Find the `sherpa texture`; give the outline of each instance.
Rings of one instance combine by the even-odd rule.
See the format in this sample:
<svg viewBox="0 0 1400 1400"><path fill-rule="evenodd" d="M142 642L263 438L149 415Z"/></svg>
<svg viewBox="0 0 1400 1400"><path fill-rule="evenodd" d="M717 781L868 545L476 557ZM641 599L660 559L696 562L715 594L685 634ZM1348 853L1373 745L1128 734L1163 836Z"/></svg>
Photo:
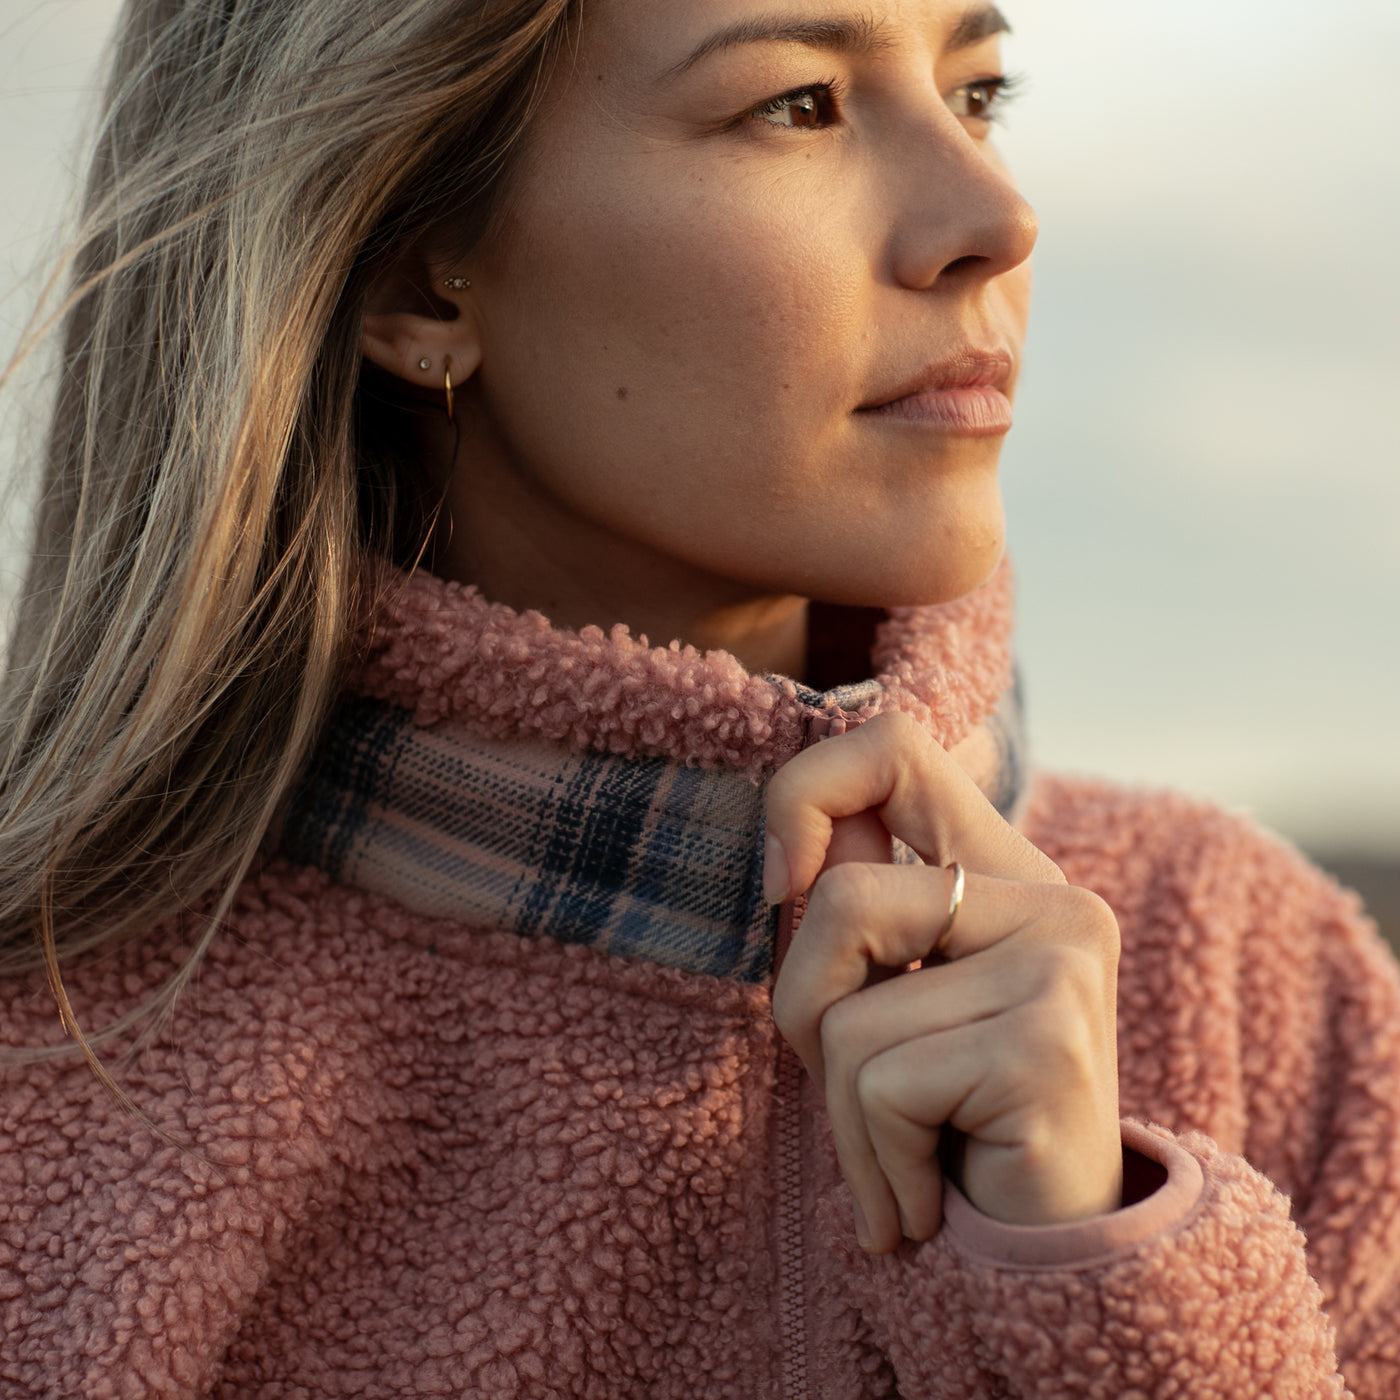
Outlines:
<svg viewBox="0 0 1400 1400"><path fill-rule="evenodd" d="M388 592L357 684L363 693L409 710L421 726L449 718L492 738L537 736L585 749L745 771L755 776L773 771L804 746L807 708L793 683L749 674L731 654L683 646L652 647L620 624L610 629L555 630L539 612L520 612L483 600L475 589L419 572ZM880 630L872 655L884 693L880 708L911 712L947 747L959 742L990 714L1012 681L1010 567L1004 562L987 584L957 602L937 607L894 609Z"/></svg>
<svg viewBox="0 0 1400 1400"><path fill-rule="evenodd" d="M593 949L435 920L307 870L273 863L251 880L167 1030L123 1076L140 1109L190 1147L169 1146L122 1114L82 1066L52 1063L5 1071L0 1105L0 1396L344 1400L353 1397L788 1397L780 1293L801 1261L804 1392L823 1397L1134 1397L1362 1397L1400 1392L1400 978L1353 899L1246 822L1176 798L1049 778L1038 782L1023 826L1067 873L1111 902L1123 931L1119 1041L1126 1144L1165 1178L1140 1204L1094 1222L1034 1231L997 1224L954 1197L937 1238L873 1260L856 1248L815 1085L804 1086L799 1179L785 1177L773 1155L779 1050L764 988L610 957ZM449 714L499 738L544 732L591 747L665 747L676 760L765 767L790 743L782 714L757 738L743 697L759 693L725 660L586 643L522 622L497 709L440 607L381 628L385 665L367 681L430 720ZM183 956L180 930L163 930L74 971L69 984L78 1015L94 1026L130 1007ZM39 984L6 989L0 1039L13 1046L52 1038L56 1016ZM970 682L961 701L927 680L903 692L933 715L975 715L991 682ZM777 1197L801 1184L799 1239L775 1234ZM697 673L730 675L711 727ZM991 678L975 634L959 642ZM489 606L457 594L452 607L471 614ZM562 657L577 661L567 686L555 674Z"/></svg>

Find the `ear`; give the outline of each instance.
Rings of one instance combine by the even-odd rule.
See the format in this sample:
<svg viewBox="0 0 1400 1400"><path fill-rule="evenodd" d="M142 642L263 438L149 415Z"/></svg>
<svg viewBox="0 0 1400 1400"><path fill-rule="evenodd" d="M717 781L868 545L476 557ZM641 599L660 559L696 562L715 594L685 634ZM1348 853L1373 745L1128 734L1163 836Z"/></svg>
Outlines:
<svg viewBox="0 0 1400 1400"><path fill-rule="evenodd" d="M451 373L454 384L463 384L482 362L482 338L470 286L448 286L448 273L436 274L419 254L411 253L392 265L371 284L363 322L362 354L377 367L415 387L441 392L447 357L451 357Z"/></svg>

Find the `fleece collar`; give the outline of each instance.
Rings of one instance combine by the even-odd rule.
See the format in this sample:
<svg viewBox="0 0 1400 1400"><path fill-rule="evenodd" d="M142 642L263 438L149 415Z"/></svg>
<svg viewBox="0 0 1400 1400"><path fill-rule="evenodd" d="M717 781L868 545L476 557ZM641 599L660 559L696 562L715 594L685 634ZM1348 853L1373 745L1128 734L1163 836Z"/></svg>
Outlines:
<svg viewBox="0 0 1400 1400"><path fill-rule="evenodd" d="M857 683L820 696L785 678L750 673L729 653L677 645L653 647L620 624L610 630L554 628L543 615L488 602L474 588L444 581L419 571L386 591L355 687L360 693L410 711L420 727L450 721L476 733L498 738L541 737L569 748L743 771L757 778L772 773L805 745L812 714L832 701L863 719L888 709L909 712L945 747L954 748L993 712L1012 684L1012 588L1009 566L1004 562L985 585L951 604L892 609L876 631L867 669L850 678Z"/></svg>
<svg viewBox="0 0 1400 1400"><path fill-rule="evenodd" d="M334 714L318 753L284 812L278 848L284 858L319 867L341 882L390 896L417 913L527 936L547 936L710 975L760 981L771 975L777 916L761 899L762 780L805 745L888 709L910 712L962 758L994 803L1009 816L1023 789L1022 732L1009 655L1011 579L1004 566L985 587L952 605L894 610L878 627L870 655L876 675L820 693L782 677L751 675L728 653L651 647L622 628L569 631L483 599L476 591L418 573L400 583L380 610L357 682Z"/></svg>

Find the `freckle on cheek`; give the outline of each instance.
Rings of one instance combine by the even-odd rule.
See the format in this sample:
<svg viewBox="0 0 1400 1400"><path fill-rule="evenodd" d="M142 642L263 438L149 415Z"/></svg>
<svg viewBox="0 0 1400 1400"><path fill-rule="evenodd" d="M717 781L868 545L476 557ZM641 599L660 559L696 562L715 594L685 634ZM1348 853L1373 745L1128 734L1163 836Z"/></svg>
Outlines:
<svg viewBox="0 0 1400 1400"><path fill-rule="evenodd" d="M619 386L616 391L616 397L620 400L625 400L628 396L629 390L624 386Z"/></svg>

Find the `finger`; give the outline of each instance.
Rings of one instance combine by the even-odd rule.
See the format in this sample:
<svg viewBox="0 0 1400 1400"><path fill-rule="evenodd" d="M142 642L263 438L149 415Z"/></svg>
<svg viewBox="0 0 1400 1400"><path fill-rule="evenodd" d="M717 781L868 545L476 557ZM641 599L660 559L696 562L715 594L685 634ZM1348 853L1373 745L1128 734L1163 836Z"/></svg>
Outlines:
<svg viewBox="0 0 1400 1400"><path fill-rule="evenodd" d="M769 783L766 796L766 831L781 847L787 868L788 897L809 887L823 866L832 837L833 821L875 809L888 832L906 842L928 863L942 865L956 857L970 869L1007 878L1046 883L1064 883L1057 867L1004 821L973 782L915 721L901 714L880 715L848 733L805 750L783 767Z"/></svg>
<svg viewBox="0 0 1400 1400"><path fill-rule="evenodd" d="M857 1221L866 1225L862 1246L877 1254L894 1248L902 1236L922 1242L935 1234L941 1221L942 1181L937 1152L942 1131L952 1125L961 1107L978 1093L987 1098L985 1082L996 1057L988 1053L988 1039L997 1037L998 1018L993 1017L895 1041L864 1061L853 1075L839 1069L834 1057L828 1080L828 1105L839 1166L858 1206Z"/></svg>
<svg viewBox="0 0 1400 1400"><path fill-rule="evenodd" d="M832 818L822 870L847 862L891 863L893 851L891 835L875 811L863 811L850 816ZM789 881L785 856L779 847L775 852L776 838L770 833L766 833L763 877L765 891L770 903L780 902L789 896Z"/></svg>
<svg viewBox="0 0 1400 1400"><path fill-rule="evenodd" d="M888 866L892 860L892 838L877 814L871 810L835 819L823 866L824 871L840 864L857 862Z"/></svg>
<svg viewBox="0 0 1400 1400"><path fill-rule="evenodd" d="M936 1156L941 1132L951 1126L968 1135L964 1189L979 1209L1000 1219L1026 1224L1087 1217L1111 1208L1122 1179L1111 1027L1100 1027L1072 995L1036 996L1033 1005L1016 1004L964 1022L945 1014L942 1027L924 1034L885 1015L884 1046L868 1056L850 1029L859 1001L884 1011L904 989L889 983L833 1007L829 1021L841 1020L828 1055L827 1097L838 1160L867 1224L867 1245L878 1252L893 1246L899 1232L925 1240L939 1227L942 1189ZM942 983L954 969L945 967L914 974L900 982Z"/></svg>
<svg viewBox="0 0 1400 1400"><path fill-rule="evenodd" d="M892 838L875 812L867 811L854 816L836 819L833 823L832 836L823 866L823 872L841 864L857 862L886 866L892 863ZM872 963L867 965L865 985L895 977L901 969Z"/></svg>
<svg viewBox="0 0 1400 1400"><path fill-rule="evenodd" d="M841 1170L861 1210L857 1218L863 1246L878 1252L893 1247L901 1234L923 1239L937 1227L941 1196L935 1182L932 1197L926 1190L929 1172L920 1168L918 1193L895 1192L873 1145L858 1084L865 1066L902 1042L927 1043L930 1035L993 1016L1035 990L1034 978L1023 973L1026 959L1013 959L991 976L974 963L952 964L899 977L844 999L831 1008L821 1025L827 1109ZM920 1162L933 1162L939 1139L939 1119L928 1119L907 1129L919 1133Z"/></svg>
<svg viewBox="0 0 1400 1400"><path fill-rule="evenodd" d="M966 1196L985 1214L1010 1224L1034 1225L1083 1219L1116 1209L1122 1186L1121 1130L1114 1075L1101 1076L1044 1015L1028 1030L1023 1017L1013 1012L896 1045L866 1063L857 1081L862 1121L882 1175L915 1239L938 1227L931 1206L926 1124L937 1122L966 1134L961 1185ZM1021 1071L1038 1036L1052 1063L1041 1066L1038 1084Z"/></svg>
<svg viewBox="0 0 1400 1400"><path fill-rule="evenodd" d="M1115 923L1103 903L1081 889L1024 884L976 874L965 875L963 900L950 930L946 923L954 874L934 867L851 864L826 871L814 886L802 925L788 952L773 991L772 1012L779 1028L817 1079L823 1075L822 1021L829 1009L866 985L869 966L901 967L937 952L955 962L1003 943L1035 925L1037 941L1062 943L1106 964L1115 963Z"/></svg>
<svg viewBox="0 0 1400 1400"><path fill-rule="evenodd" d="M900 1178L900 1189L897 1194L862 1119L856 1119L858 1131L835 1136L839 1167L852 1195L857 1236L862 1248L874 1254L886 1253L897 1247L903 1237L922 1241L935 1234L941 1221L942 1179L937 1155L941 1129L908 1123L907 1147L917 1160L917 1169Z"/></svg>
<svg viewBox="0 0 1400 1400"><path fill-rule="evenodd" d="M841 1173L852 1195L856 1233L861 1247L872 1253L885 1253L895 1248L907 1233L900 1205L876 1155L863 1119L858 1115L838 1120L832 1117L833 1139ZM933 1129L931 1158L936 1172L937 1129ZM938 1190L936 1179L933 1190Z"/></svg>
<svg viewBox="0 0 1400 1400"><path fill-rule="evenodd" d="M827 1064L825 1088L828 1116L840 1170L853 1196L857 1234L863 1248L879 1254L894 1248L906 1231L899 1204L877 1157L866 1123L857 1088L858 1075L866 1057L857 1052L843 1053L848 1041L838 1028ZM852 1017L854 1004L864 1000L863 994L833 1008L832 1024ZM936 1149L936 1124L932 1144Z"/></svg>
<svg viewBox="0 0 1400 1400"><path fill-rule="evenodd" d="M897 1182L889 1177L873 1142L860 1087L865 1068L904 1042L927 1046L940 1033L991 1019L1035 996L1044 984L1033 959L1013 952L990 967L984 959L948 964L899 977L843 999L829 1009L820 1026L827 1109L842 1170L868 1224L868 1247L881 1250L901 1233L917 1239L927 1238L938 1226L941 1197L936 1178L931 1196L928 1190L929 1171L923 1165ZM938 1145L940 1119L931 1117L899 1129L908 1139L904 1146L924 1164L933 1161ZM924 1074L934 1074L934 1067L919 1066Z"/></svg>
<svg viewBox="0 0 1400 1400"><path fill-rule="evenodd" d="M1031 1024L1054 1026L1053 1042L1097 1047L1097 1058L1107 1061L1113 1033L1111 968L1055 940L1043 940L1036 930L1028 930L1020 944L1007 939L983 956L926 969L863 989L834 1003L823 1016L818 1029L821 1066L829 1115L839 1140L858 1146L864 1120L856 1084L865 1066L897 1044L1011 1016L1023 1023L1023 1013L1038 1002L1040 1014ZM1028 1087L1043 1065L1027 1064L1020 1080ZM1009 1029L1002 1050L1012 1045Z"/></svg>
<svg viewBox="0 0 1400 1400"><path fill-rule="evenodd" d="M983 1045L989 1032L985 1021L901 1042L867 1061L857 1077L856 1092L870 1159L893 1200L902 1232L916 1242L928 1239L940 1228L942 1207L942 1179L937 1160L939 1125L951 1124L961 1104L980 1089L988 1061Z"/></svg>

